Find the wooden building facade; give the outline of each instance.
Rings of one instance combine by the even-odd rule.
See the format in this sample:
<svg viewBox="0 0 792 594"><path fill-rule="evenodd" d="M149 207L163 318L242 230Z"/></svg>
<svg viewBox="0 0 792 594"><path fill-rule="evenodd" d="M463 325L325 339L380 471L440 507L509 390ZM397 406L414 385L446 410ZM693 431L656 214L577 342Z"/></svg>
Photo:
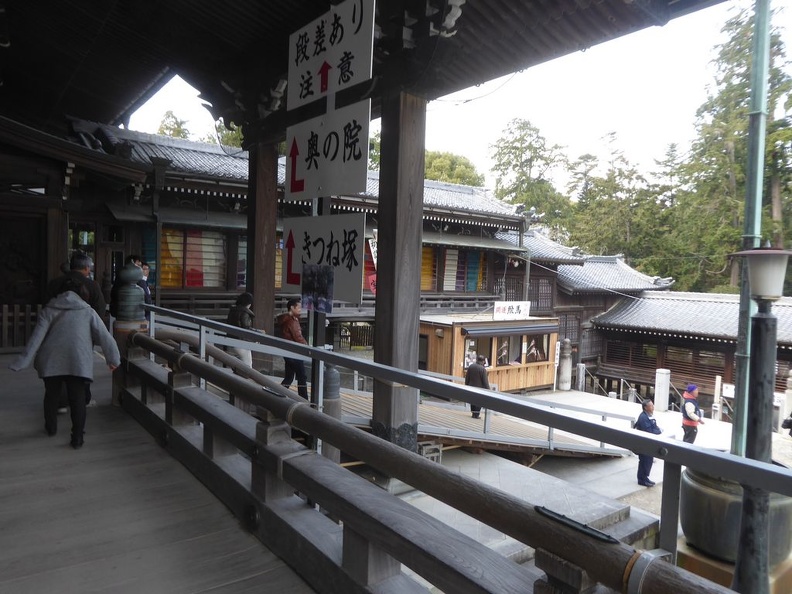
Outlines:
<svg viewBox="0 0 792 594"><path fill-rule="evenodd" d="M558 339L558 320L554 318L530 317L519 320L493 320L492 312L472 314L422 315L420 321L419 348L419 368L463 379L467 368L480 354L487 359L488 377L491 385L504 392L518 392L549 387L554 384L555 370L555 355Z"/></svg>
<svg viewBox="0 0 792 594"><path fill-rule="evenodd" d="M602 343L602 354L593 371L603 387L617 390L621 380L625 380L642 395L652 396L656 369L663 368L671 371L672 400L676 400L689 382L699 386L702 405L709 408L715 395L716 376L720 376L725 384L734 384L739 306L739 295L674 292L655 293L647 292L635 298L625 299L592 320L594 330ZM783 298L774 304L773 311L778 320L778 344L776 362L775 391L783 394L792 364L792 298Z"/></svg>

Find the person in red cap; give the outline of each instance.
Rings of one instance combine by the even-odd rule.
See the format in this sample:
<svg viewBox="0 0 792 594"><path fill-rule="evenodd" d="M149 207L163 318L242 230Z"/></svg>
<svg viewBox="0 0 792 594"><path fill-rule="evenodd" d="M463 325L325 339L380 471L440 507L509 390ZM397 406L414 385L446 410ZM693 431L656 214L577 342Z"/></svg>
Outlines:
<svg viewBox="0 0 792 594"><path fill-rule="evenodd" d="M684 434L683 441L692 444L694 443L698 432L697 427L700 424L704 424L703 416L699 407L697 399L699 388L694 384L689 384L683 395L682 418L683 430Z"/></svg>

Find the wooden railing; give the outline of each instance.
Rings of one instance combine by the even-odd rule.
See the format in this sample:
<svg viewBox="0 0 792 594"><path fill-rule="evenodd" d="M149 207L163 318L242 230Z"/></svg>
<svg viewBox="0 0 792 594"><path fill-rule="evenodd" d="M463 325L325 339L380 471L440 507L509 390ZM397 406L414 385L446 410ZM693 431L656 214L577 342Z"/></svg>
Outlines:
<svg viewBox="0 0 792 594"><path fill-rule="evenodd" d="M418 591L415 583L400 570L403 564L445 592L530 592L540 577L342 468L290 438L293 429L319 440L445 503L503 533L585 570L590 578L618 591L640 581L642 593L679 592L724 593L728 590L666 562L651 562L655 553L642 552L478 482L314 410L308 403L270 380L257 385L179 349L138 332L127 361L122 405L230 507L266 545L292 565L319 592ZM681 470L683 465L777 493L792 495L792 475L785 469L629 430L623 430L560 414L534 404L489 391L461 386L367 361L173 313L197 334L200 342L250 339L249 346L313 359L313 364L350 367L385 382L412 386L425 393L463 401L627 449L665 459L660 547L673 557L676 548ZM261 422L194 384L204 380L258 407ZM167 362L170 369L151 361L148 351ZM153 318L169 312L153 307Z"/></svg>
<svg viewBox="0 0 792 594"><path fill-rule="evenodd" d="M234 303L240 291L187 291L167 290L162 292L160 303L162 307L215 320L224 320L230 308ZM426 313L434 312L439 313L475 311L480 311L492 308L495 301L500 300L499 296L486 293L462 293L449 292L445 293L422 293L420 297L420 310ZM361 303L351 303L334 300L333 307L334 312L343 314L348 311L373 311L375 306L375 296L370 293L364 293ZM275 299L275 311L284 311L287 299L292 296L279 294Z"/></svg>

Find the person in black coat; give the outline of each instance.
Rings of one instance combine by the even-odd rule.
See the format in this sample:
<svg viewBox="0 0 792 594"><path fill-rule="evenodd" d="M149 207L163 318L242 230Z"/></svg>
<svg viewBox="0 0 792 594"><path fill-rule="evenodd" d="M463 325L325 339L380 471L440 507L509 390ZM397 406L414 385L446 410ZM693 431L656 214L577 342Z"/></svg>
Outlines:
<svg viewBox="0 0 792 594"><path fill-rule="evenodd" d="M654 408L653 402L649 399L645 399L642 403L643 409L636 422L635 429L658 435L662 433L661 429L657 425L656 421L653 416ZM655 482L651 481L649 477L653 464L653 456L642 454L638 454L639 460L637 479L639 485L650 487L654 486Z"/></svg>
<svg viewBox="0 0 792 594"><path fill-rule="evenodd" d="M488 372L484 365L486 358L479 354L476 358L476 362L471 364L467 369L465 377L465 385L482 388L489 390L490 386L488 380ZM470 405L472 414L472 418L480 418L480 413L481 407L473 404Z"/></svg>
<svg viewBox="0 0 792 594"><path fill-rule="evenodd" d="M90 277L94 264L90 256L77 250L71 257L68 269L63 275L52 280L48 285L44 303L48 302L73 286L85 288L82 292L84 299L103 320L106 313L106 303L99 284Z"/></svg>
<svg viewBox="0 0 792 594"><path fill-rule="evenodd" d="M246 330L252 330L253 321L255 316L251 309L253 301L253 295L247 291L237 297L234 307L232 306L227 317L226 323ZM252 355L251 350L237 347L229 347L228 352L234 355L248 366L252 366Z"/></svg>

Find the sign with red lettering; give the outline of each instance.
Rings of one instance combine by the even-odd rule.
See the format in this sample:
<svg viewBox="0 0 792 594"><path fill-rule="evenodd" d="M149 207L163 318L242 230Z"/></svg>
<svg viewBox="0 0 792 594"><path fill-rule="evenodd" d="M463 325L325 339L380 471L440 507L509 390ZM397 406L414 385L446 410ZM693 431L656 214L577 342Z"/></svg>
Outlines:
<svg viewBox="0 0 792 594"><path fill-rule="evenodd" d="M333 288L333 298L353 303L360 303L362 299L365 241L365 215L361 213L353 214L288 218L283 220L283 231L284 243L282 289L286 292L301 294L304 281L303 275L311 266L332 267Z"/></svg>
<svg viewBox="0 0 792 594"><path fill-rule="evenodd" d="M323 196L364 192L366 188L368 161L368 147L371 100L366 100L287 128L286 157L285 200L289 201L311 199Z"/></svg>
<svg viewBox="0 0 792 594"><path fill-rule="evenodd" d="M290 35L287 110L291 110L371 78L374 22L374 0L346 0L340 4L331 7L330 11Z"/></svg>

